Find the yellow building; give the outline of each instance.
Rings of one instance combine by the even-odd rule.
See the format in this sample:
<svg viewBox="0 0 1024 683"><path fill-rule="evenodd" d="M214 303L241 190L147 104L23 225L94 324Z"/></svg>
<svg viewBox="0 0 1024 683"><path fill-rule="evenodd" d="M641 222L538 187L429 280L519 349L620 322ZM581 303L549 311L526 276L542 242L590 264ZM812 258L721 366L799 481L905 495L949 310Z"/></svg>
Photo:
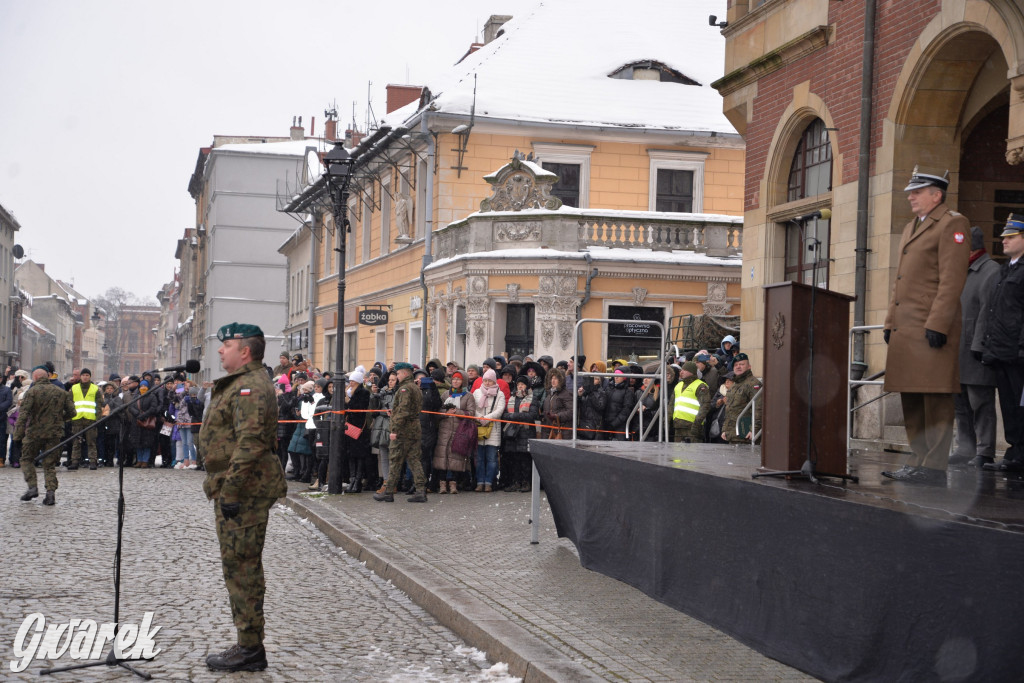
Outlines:
<svg viewBox="0 0 1024 683"><path fill-rule="evenodd" d="M582 19L575 3L544 5L522 18L493 17L485 29L485 44L426 87L389 86L389 110L379 128L366 138L346 145L356 160L348 207L350 227L345 243L345 312L340 323L345 335L343 367L403 358L420 364L432 356L467 363L508 351L569 357L576 314L596 318L628 316L667 323L672 316L688 313L738 313L744 144L721 112L721 100L709 84L719 75L724 42L695 12L663 0L652 11L624 17L612 8L599 6ZM313 364L333 369L337 332L338 238L324 194L324 182L311 179L281 208L309 218L306 229L314 233L316 298L312 320ZM492 194L493 173L505 171L519 151L518 163L535 162L526 174L562 202L562 209L527 210L499 221L478 209ZM651 351L650 341L638 333L633 341L587 327L583 352L593 358L632 347L639 356ZM595 51L591 43L600 26L616 26L616 38ZM387 324L359 324L360 310L386 311ZM294 248L289 259L304 259L305 248ZM460 245L462 239L475 240L467 252ZM531 224L547 226L538 235Z"/></svg>

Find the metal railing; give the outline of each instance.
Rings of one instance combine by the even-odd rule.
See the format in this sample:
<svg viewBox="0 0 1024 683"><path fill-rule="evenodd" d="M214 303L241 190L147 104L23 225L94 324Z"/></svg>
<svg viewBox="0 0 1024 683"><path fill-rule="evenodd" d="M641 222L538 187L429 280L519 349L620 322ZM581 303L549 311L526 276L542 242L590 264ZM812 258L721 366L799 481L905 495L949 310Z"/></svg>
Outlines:
<svg viewBox="0 0 1024 683"><path fill-rule="evenodd" d="M764 390L763 384L736 418L735 431L737 436L746 437L740 434L740 420L750 409L751 413L751 438L750 443L752 447L762 435L762 429L755 429L759 426L756 421L756 402L763 392Z"/></svg>
<svg viewBox="0 0 1024 683"><path fill-rule="evenodd" d="M884 396L890 392L883 392L881 395L855 407L852 405L853 401L853 388L860 386L880 386L884 385L884 381L871 379L865 380L855 380L848 374L847 407L847 435L846 446L847 452L849 452L852 435L853 412ZM884 325L864 325L862 326L855 326L850 328L849 351L849 357L853 357L854 334L861 332L869 332L873 330L877 330L884 329Z"/></svg>

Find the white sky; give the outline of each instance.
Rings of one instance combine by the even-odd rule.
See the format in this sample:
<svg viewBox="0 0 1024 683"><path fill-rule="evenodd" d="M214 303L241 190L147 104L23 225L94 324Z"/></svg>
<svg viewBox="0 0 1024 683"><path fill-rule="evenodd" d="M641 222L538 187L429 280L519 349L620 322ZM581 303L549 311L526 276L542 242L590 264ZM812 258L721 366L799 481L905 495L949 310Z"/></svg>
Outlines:
<svg viewBox="0 0 1024 683"><path fill-rule="evenodd" d="M356 101L356 122L364 126L368 81L372 81L372 106L378 119L384 116L386 83L422 83L463 55L491 14L518 14L536 5L538 0L393 0L386 3L315 0L175 0L158 3L147 0L0 0L0 60L3 70L0 112L0 203L15 215L22 227L14 240L53 277L71 282L90 298L115 285L149 299L174 276L176 240L194 223L194 202L186 190L200 147L210 145L214 134L287 136L293 116L302 116L307 131L314 116L317 136L323 133L324 110L336 101L342 123L348 123Z"/></svg>

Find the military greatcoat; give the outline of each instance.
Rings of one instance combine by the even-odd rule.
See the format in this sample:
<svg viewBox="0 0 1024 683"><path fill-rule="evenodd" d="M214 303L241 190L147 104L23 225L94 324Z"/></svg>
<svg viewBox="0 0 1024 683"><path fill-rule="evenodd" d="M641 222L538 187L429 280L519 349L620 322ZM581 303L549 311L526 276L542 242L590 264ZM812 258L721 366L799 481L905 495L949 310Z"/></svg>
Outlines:
<svg viewBox="0 0 1024 683"><path fill-rule="evenodd" d="M887 356L884 386L886 391L896 392L953 394L960 391L959 365L958 360L962 321L960 297L968 271L970 248L970 224L966 217L940 204L919 223L916 218L905 227L899 247L899 259L884 328L892 331ZM924 333L926 329L945 334L948 342L940 348L931 348Z"/></svg>

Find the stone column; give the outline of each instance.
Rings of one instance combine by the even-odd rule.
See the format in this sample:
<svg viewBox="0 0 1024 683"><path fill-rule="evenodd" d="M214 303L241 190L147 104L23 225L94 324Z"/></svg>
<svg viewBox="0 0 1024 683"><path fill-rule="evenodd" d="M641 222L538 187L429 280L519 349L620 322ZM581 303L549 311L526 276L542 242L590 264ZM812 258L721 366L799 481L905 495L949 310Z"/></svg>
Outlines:
<svg viewBox="0 0 1024 683"><path fill-rule="evenodd" d="M566 359L573 353L573 335L576 319L576 312L581 302L578 290L578 277L574 275L540 276L538 286L538 294L534 296L537 336L535 343L535 357L541 355L551 355L555 360Z"/></svg>

